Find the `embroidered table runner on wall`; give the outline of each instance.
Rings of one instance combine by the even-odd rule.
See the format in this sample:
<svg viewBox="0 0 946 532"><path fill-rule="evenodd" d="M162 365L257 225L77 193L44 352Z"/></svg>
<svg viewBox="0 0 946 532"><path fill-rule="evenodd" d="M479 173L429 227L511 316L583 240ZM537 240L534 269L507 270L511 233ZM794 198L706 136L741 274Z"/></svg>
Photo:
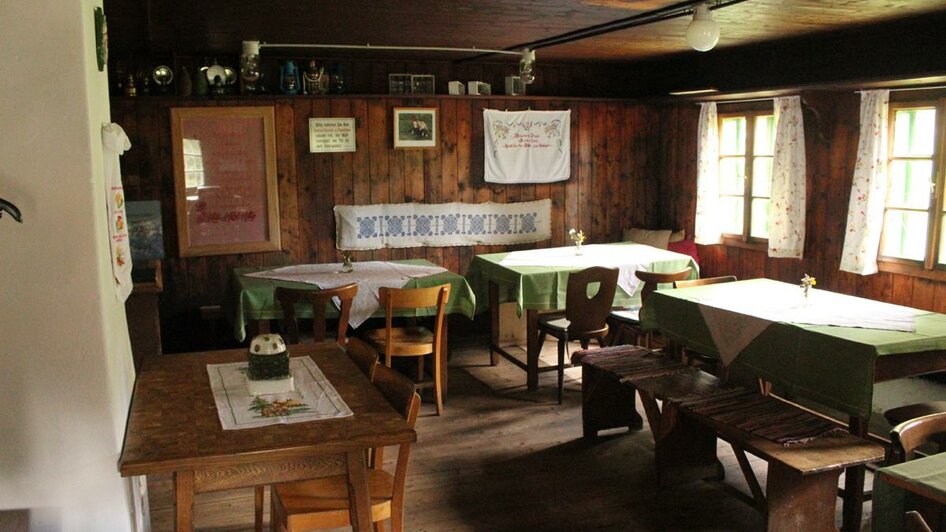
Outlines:
<svg viewBox="0 0 946 532"><path fill-rule="evenodd" d="M353 300L348 323L354 328L358 327L380 308L379 292L381 287L402 288L410 279L429 276L448 271L440 266L423 266L381 261L366 261L355 263L352 272L342 272L340 263L309 264L289 266L276 269L245 274L247 276L312 284L324 289L336 288L354 282L358 283L358 291ZM336 308L339 304L337 298L333 298Z"/></svg>
<svg viewBox="0 0 946 532"><path fill-rule="evenodd" d="M219 417L223 430L230 430L344 417L354 415L350 409L312 359L308 357L290 358L290 372L293 378L295 390L289 393L254 396L249 395L245 382L246 362L206 365Z"/></svg>
<svg viewBox="0 0 946 532"><path fill-rule="evenodd" d="M512 112L484 109L484 178L486 182L505 183L546 183L567 180L570 176L570 110L560 111L524 111Z"/></svg>
<svg viewBox="0 0 946 532"><path fill-rule="evenodd" d="M340 205L334 207L337 233L336 248L347 250L366 250L425 246L502 245L537 242L551 238L551 199L503 204L490 202L478 204L457 203L435 204L420 204Z"/></svg>

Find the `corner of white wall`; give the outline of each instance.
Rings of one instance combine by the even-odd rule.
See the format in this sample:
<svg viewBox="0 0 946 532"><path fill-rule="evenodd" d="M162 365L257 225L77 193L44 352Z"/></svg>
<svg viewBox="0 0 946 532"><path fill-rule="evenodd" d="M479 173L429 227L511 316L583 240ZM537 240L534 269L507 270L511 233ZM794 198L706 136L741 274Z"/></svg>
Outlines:
<svg viewBox="0 0 946 532"><path fill-rule="evenodd" d="M109 119L107 76L96 69L93 10L102 0L83 0L73 3L56 0L0 2L0 69L6 82L0 85L0 196L17 204L23 212L24 224L16 224L7 217L0 219L0 248L5 250L0 266L0 399L0 508L29 510L31 530L132 530L129 484L118 474L117 465L133 379L132 361L123 306L114 296L107 238L100 129Z"/></svg>

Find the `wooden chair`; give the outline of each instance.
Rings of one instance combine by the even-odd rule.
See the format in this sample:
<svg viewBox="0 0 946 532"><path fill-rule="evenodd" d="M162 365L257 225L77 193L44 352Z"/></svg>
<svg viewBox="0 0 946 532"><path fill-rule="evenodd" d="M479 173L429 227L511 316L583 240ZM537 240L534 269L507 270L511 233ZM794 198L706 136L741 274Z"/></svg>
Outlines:
<svg viewBox="0 0 946 532"><path fill-rule="evenodd" d="M691 350L684 349L682 354L685 362L689 365L699 365L704 367L712 373L724 380L728 380L728 368L722 365L718 358ZM732 282L737 281L737 277L733 275L693 279L680 280L674 282L674 288L685 288Z"/></svg>
<svg viewBox="0 0 946 532"><path fill-rule="evenodd" d="M917 448L927 443L935 441L944 434L946 434L946 412L938 412L906 421L899 424L892 428L890 435L891 445L887 460L888 464L898 463L913 459Z"/></svg>
<svg viewBox="0 0 946 532"><path fill-rule="evenodd" d="M271 529L275 531L298 531L316 528L332 528L350 526L350 520L347 475L338 475L314 480L275 485L272 490L271 507ZM408 443L400 445L393 475L383 470L383 454L381 448L375 449L368 473L369 493L371 497L371 514L376 530L384 530L382 522L390 517L392 531L403 532L405 487L407 470L412 444ZM376 368L374 385L406 420L409 426L414 427L417 418L420 402L414 383L390 368L380 365Z"/></svg>
<svg viewBox="0 0 946 532"><path fill-rule="evenodd" d="M679 280L674 282L674 288L685 288L723 283L732 282L737 281L737 277L733 275L728 275L726 276L710 277L706 278L690 279Z"/></svg>
<svg viewBox="0 0 946 532"><path fill-rule="evenodd" d="M916 455L916 450L923 445L933 442L940 444L938 451L942 451L943 436L946 435L946 412L937 412L905 421L893 427L890 433L891 444L888 450L886 461L887 465L912 460ZM914 502L915 506L907 510L918 510L918 512L907 512L905 519L905 530L924 530L923 525L929 527L926 523L934 523L937 530L941 530L946 522L946 517L941 506L933 501L918 497Z"/></svg>
<svg viewBox="0 0 946 532"><path fill-rule="evenodd" d="M651 331L643 329L640 319L640 313L649 296L657 289L659 284L673 283L689 278L693 269L689 267L681 271L668 273L661 273L642 271L635 272L636 276L644 283L641 290L641 306L635 308L612 311L608 318L615 330L611 343L613 345L624 343L640 344L650 348L651 340ZM633 342L627 342L628 337L633 338Z"/></svg>
<svg viewBox="0 0 946 532"><path fill-rule="evenodd" d="M363 373L372 381L378 364L379 356L377 351L363 341L357 338L350 338L346 347L346 353L356 364Z"/></svg>
<svg viewBox="0 0 946 532"><path fill-rule="evenodd" d="M587 348L591 339L597 339L602 346L609 330L607 319L613 302L617 284L618 270L613 268L591 267L580 271L569 274L566 292L566 306L564 316L559 313L539 315L538 330L540 335L538 346L543 345L546 333L558 339L558 401L560 405L563 400L565 356L567 342L575 340L579 341L583 349ZM587 295L592 284L598 284L597 292L592 296Z"/></svg>
<svg viewBox="0 0 946 532"><path fill-rule="evenodd" d="M385 328L368 331L364 338L385 358L385 364L390 368L393 357L418 357L417 379L419 384L423 381L423 357L429 354L433 359L433 386L435 391L437 415L442 415L443 411L441 372L442 359L446 357L442 350L443 323L446 304L450 293L450 284L426 288L397 289L382 287L379 292L381 305L385 310ZM433 330L417 325L398 327L393 326L394 313L401 309L437 308L433 321Z"/></svg>
<svg viewBox="0 0 946 532"><path fill-rule="evenodd" d="M910 420L934 414L942 413L946 413L946 401L931 401L929 402L915 403L886 410L883 415L890 424L895 427ZM931 440L939 446L939 452L946 451L946 433L941 434L934 434Z"/></svg>
<svg viewBox="0 0 946 532"><path fill-rule="evenodd" d="M299 329L295 309L297 303L305 302L311 305L313 314L313 337L315 342L325 341L325 310L331 299L337 297L340 301L340 313L336 338L337 343L344 347L346 343L346 335L352 303L358 289L356 282L351 284L329 289L296 289L281 287L275 288L275 298L281 303L287 335L290 343L298 343L300 339Z"/></svg>

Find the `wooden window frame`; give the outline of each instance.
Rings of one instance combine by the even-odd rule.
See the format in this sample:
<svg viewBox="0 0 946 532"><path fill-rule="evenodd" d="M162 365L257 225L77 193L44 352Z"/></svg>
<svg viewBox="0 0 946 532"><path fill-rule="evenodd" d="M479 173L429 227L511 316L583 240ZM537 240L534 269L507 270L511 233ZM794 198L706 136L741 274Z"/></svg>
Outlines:
<svg viewBox="0 0 946 532"><path fill-rule="evenodd" d="M745 117L747 126L746 132L745 163L744 171L745 179L743 194L743 221L742 234L722 233L722 244L734 247L766 251L768 246L768 239L750 236L751 228L752 189L755 155L754 151L755 133L755 121L757 117L774 115L774 102L770 100L756 102L749 102L734 104L722 104L718 105L717 121L718 132L722 130L722 122L724 118Z"/></svg>
<svg viewBox="0 0 946 532"><path fill-rule="evenodd" d="M934 150L931 160L933 166L932 171L933 191L927 212L928 216L927 238L925 256L922 261L881 255L883 247L884 232L878 251L878 269L883 272L900 274L940 281L946 281L946 264L938 264L937 259L942 233L942 221L944 214L944 191L946 191L946 132L946 91L918 91L914 94L892 93L888 111L888 152L887 157L888 173L894 159L894 142L896 111L906 109L933 107L937 112L934 136ZM884 219L887 210L885 204Z"/></svg>

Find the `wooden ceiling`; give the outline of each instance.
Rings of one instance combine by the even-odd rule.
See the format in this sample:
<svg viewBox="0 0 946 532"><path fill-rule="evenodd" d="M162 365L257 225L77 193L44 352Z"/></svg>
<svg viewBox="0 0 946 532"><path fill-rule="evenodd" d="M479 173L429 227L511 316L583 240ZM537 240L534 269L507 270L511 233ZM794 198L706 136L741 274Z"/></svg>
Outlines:
<svg viewBox="0 0 946 532"><path fill-rule="evenodd" d="M128 37L127 32L145 33L148 51L237 52L241 40L257 40L273 43L315 43L498 48L512 47L682 3L678 0L341 0L213 0L197 2L166 2L162 0L107 0L106 12L110 17L110 32ZM713 11L722 28L718 49L824 32L946 11L946 0L748 0ZM681 53L692 53L683 37L690 19L689 15L537 50L539 61L598 62L634 61ZM110 7L120 19L124 10L141 10L144 3L145 19L138 28L113 28ZM373 51L374 57L399 58L404 53ZM456 53L443 58L457 58Z"/></svg>

